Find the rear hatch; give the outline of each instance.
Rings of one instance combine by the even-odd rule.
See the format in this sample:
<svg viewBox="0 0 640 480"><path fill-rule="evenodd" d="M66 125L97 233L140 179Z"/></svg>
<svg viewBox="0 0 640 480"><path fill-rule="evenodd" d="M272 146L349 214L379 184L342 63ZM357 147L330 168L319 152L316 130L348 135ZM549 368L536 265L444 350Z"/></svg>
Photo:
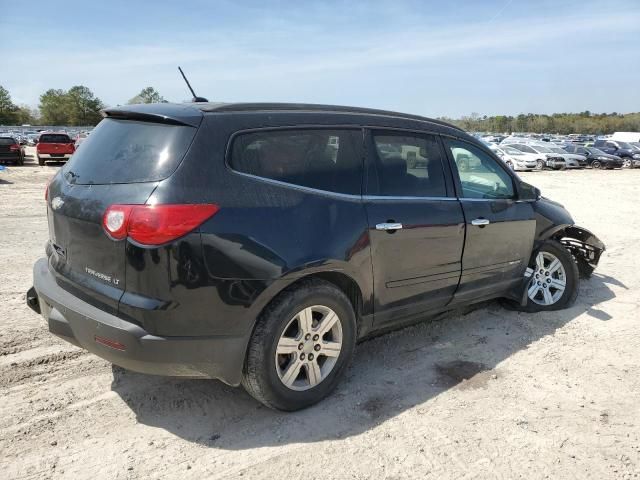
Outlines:
<svg viewBox="0 0 640 480"><path fill-rule="evenodd" d="M0 137L0 157L15 157L18 152L15 146L17 142L13 138L9 137Z"/></svg>
<svg viewBox="0 0 640 480"><path fill-rule="evenodd" d="M116 241L107 236L101 224L105 210L112 204L144 204L160 181L171 175L185 156L197 129L192 126L113 118L106 118L97 126L78 151L54 178L49 186L47 206L51 248L50 263L60 286L85 301L112 313L117 312L118 302L125 289L125 252L126 240Z"/></svg>
<svg viewBox="0 0 640 480"><path fill-rule="evenodd" d="M59 156L62 157L69 154L73 154L75 149L74 144L70 137L65 134L42 134L39 140L37 148L37 152L41 154L49 154L53 157Z"/></svg>

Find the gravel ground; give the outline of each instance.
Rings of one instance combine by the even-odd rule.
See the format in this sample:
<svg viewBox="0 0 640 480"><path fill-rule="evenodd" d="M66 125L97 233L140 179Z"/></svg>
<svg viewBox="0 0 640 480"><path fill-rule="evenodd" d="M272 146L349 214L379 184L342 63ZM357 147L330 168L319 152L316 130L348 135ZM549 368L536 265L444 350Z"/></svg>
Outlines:
<svg viewBox="0 0 640 480"><path fill-rule="evenodd" d="M329 478L640 478L640 335L638 331L640 267L640 216L635 205L640 195L640 170L523 173L523 178L568 207L577 222L598 234L608 248L594 277L582 282L576 306L561 312L526 314L507 311L494 302L472 311L421 324L359 344L347 376L334 395L313 408L293 414L278 413L260 406L243 391L214 381L186 380L147 376L125 371L49 335L42 319L25 307L24 294L31 285L31 266L43 254L47 231L43 194L45 183L58 166L39 167L32 161L0 173L0 391L0 469L3 478L237 478L286 478L311 480Z"/></svg>

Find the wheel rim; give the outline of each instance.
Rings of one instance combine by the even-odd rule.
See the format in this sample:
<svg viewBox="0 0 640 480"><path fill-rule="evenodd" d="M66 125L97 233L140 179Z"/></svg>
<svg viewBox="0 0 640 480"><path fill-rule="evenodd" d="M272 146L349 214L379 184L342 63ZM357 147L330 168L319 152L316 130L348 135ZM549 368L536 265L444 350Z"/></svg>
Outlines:
<svg viewBox="0 0 640 480"><path fill-rule="evenodd" d="M508 161L506 163L509 168L513 170L514 168L514 166L512 162Z"/></svg>
<svg viewBox="0 0 640 480"><path fill-rule="evenodd" d="M292 390L301 391L313 388L327 378L335 366L341 351L343 338L341 320L333 310L325 306L318 305L304 308L292 318L284 329L276 346L275 361L276 370L279 378L286 387Z"/></svg>
<svg viewBox="0 0 640 480"><path fill-rule="evenodd" d="M626 167L631 167L632 165L632 163L630 159L626 159L625 161L624 159L623 166Z"/></svg>
<svg viewBox="0 0 640 480"><path fill-rule="evenodd" d="M541 305L551 305L556 303L562 296L566 287L567 276L561 261L554 255L548 252L544 251L537 254L536 259L536 265L529 284L528 291L528 298L535 303Z"/></svg>
<svg viewBox="0 0 640 480"><path fill-rule="evenodd" d="M538 160L536 164L536 169L538 170L542 170L544 168L544 164L543 160Z"/></svg>
<svg viewBox="0 0 640 480"><path fill-rule="evenodd" d="M601 165L599 161L594 161L592 164L592 168L597 169L598 169L602 166Z"/></svg>

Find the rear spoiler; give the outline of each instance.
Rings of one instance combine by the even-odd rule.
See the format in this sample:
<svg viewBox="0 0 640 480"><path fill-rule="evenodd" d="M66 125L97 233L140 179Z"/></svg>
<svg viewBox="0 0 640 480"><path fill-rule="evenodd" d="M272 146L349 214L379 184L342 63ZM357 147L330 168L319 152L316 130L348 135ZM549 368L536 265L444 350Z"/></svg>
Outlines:
<svg viewBox="0 0 640 480"><path fill-rule="evenodd" d="M109 118L134 120L166 124L191 126L198 127L202 120L203 114L200 110L189 105L159 103L155 104L143 104L129 105L118 107L108 108L101 111L102 117Z"/></svg>

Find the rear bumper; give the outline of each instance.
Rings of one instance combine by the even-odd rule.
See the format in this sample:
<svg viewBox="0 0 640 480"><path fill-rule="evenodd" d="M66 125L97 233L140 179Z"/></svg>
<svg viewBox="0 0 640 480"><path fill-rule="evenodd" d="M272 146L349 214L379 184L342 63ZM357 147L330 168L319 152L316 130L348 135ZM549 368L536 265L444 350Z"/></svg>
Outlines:
<svg viewBox="0 0 640 480"><path fill-rule="evenodd" d="M22 157L22 153L20 152L14 152L6 153L2 152L1 154L0 152L0 162L1 162L12 161L10 162L19 161Z"/></svg>
<svg viewBox="0 0 640 480"><path fill-rule="evenodd" d="M60 287L49 270L47 259L41 258L34 266L34 285L27 294L27 304L47 321L50 332L115 364L130 370L149 374L203 378L216 378L236 387L240 383L247 338L234 336L196 337L163 337L152 335L139 326L115 316L79 299Z"/></svg>
<svg viewBox="0 0 640 480"><path fill-rule="evenodd" d="M60 161L63 160L67 160L71 158L72 154L69 153L65 154L55 154L39 153L37 154L40 159L51 160L56 160Z"/></svg>

